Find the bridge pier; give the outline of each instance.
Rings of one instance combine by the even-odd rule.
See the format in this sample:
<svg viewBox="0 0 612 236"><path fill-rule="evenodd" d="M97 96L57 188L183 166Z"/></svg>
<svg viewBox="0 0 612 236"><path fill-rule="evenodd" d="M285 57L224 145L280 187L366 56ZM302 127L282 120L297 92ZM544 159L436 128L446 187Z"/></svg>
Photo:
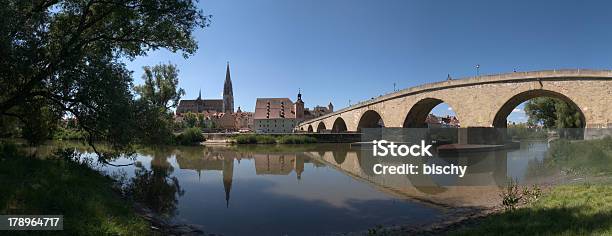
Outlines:
<svg viewBox="0 0 612 236"><path fill-rule="evenodd" d="M584 139L586 140L603 138L607 136L611 136L612 138L612 123L608 124L590 125L584 130Z"/></svg>
<svg viewBox="0 0 612 236"><path fill-rule="evenodd" d="M470 127L466 128L458 128L458 144L473 144L496 145L501 145L505 144L507 140L506 129L501 129L490 127Z"/></svg>

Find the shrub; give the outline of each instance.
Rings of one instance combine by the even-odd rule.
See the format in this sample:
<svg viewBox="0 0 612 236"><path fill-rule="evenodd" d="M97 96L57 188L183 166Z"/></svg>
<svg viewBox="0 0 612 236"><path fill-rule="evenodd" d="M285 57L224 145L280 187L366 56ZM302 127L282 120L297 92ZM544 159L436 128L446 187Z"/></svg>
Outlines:
<svg viewBox="0 0 612 236"><path fill-rule="evenodd" d="M202 133L199 128L189 128L185 130L180 134L176 136L176 140L177 144L184 145L191 145L198 144L201 142L205 141L205 139Z"/></svg>
<svg viewBox="0 0 612 236"><path fill-rule="evenodd" d="M502 206L507 210L512 210L516 209L522 198L522 196L520 192L519 187L517 182L511 179L510 179L507 184L505 189L500 193L500 195L502 199Z"/></svg>
<svg viewBox="0 0 612 236"><path fill-rule="evenodd" d="M316 138L311 137L307 136L295 135L291 135L283 136L275 138L275 137L270 135L254 134L245 134L234 137L235 142L239 144L273 144L277 143L282 144L300 144L313 143L317 142Z"/></svg>
<svg viewBox="0 0 612 236"><path fill-rule="evenodd" d="M235 139L236 143L241 144L275 144L276 140L273 136L267 135L249 134L245 134L247 135L239 135L235 137Z"/></svg>
<svg viewBox="0 0 612 236"><path fill-rule="evenodd" d="M87 134L85 131L77 129L60 127L54 132L53 139L58 140L83 140L85 139Z"/></svg>
<svg viewBox="0 0 612 236"><path fill-rule="evenodd" d="M255 135L238 135L235 139L236 143L241 144L253 144L257 143L257 140Z"/></svg>
<svg viewBox="0 0 612 236"><path fill-rule="evenodd" d="M276 139L272 136L266 135L258 135L257 134L256 139L257 144L272 144L276 143Z"/></svg>
<svg viewBox="0 0 612 236"><path fill-rule="evenodd" d="M317 142L316 138L308 136L290 135L286 136L283 136L279 138L278 143L283 144L300 144L315 143Z"/></svg>
<svg viewBox="0 0 612 236"><path fill-rule="evenodd" d="M525 186L521 192L519 187L518 182L511 179L509 179L505 189L499 194L502 198L502 205L505 210L513 210L517 208L520 203L527 204L535 202L542 196L542 190L539 186L534 184L531 188Z"/></svg>
<svg viewBox="0 0 612 236"><path fill-rule="evenodd" d="M527 187L524 187L523 190L523 203L528 204L526 203L534 202L538 200L542 194L542 191L540 187L534 184L531 189Z"/></svg>

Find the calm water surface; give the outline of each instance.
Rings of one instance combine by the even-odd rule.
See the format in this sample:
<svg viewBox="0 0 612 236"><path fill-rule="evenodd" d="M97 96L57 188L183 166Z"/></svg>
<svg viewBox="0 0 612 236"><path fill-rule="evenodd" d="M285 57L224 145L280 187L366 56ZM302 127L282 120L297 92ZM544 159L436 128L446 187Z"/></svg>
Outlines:
<svg viewBox="0 0 612 236"><path fill-rule="evenodd" d="M135 192L154 210L178 223L197 225L207 232L228 235L317 235L368 230L379 225L421 225L439 220L450 210L441 206L478 207L486 205L487 198L499 194L499 186L509 177L528 183L548 181L555 171L543 171L541 162L546 154L548 144L540 142L522 143L520 149L472 154L436 157L423 162L430 163L463 163L469 165L468 174L462 179L439 176L373 175L371 168L376 163L398 164L406 160L378 160L363 157L360 150L351 149L346 145L274 146L222 147L179 147L142 149L135 157L137 165L122 167L97 166L103 171L115 176L130 179ZM121 158L113 162L119 164L133 162L133 159ZM80 150L83 154L92 155L85 150Z"/></svg>

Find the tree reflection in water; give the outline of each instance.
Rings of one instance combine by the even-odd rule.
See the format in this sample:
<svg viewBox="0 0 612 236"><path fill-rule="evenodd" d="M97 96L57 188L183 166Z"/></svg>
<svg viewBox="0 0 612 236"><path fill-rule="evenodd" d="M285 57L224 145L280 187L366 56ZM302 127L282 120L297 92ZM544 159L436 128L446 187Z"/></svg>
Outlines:
<svg viewBox="0 0 612 236"><path fill-rule="evenodd" d="M138 202L146 206L160 216L168 217L172 217L176 215L177 206L178 202L178 198L184 194L184 190L182 190L176 177L169 177L173 171L173 167L168 163L167 159L171 152L167 150L159 150L154 150L150 153L142 152L152 156L151 166L150 170L145 167L139 162L136 163L135 175L131 180L126 187L126 192Z"/></svg>

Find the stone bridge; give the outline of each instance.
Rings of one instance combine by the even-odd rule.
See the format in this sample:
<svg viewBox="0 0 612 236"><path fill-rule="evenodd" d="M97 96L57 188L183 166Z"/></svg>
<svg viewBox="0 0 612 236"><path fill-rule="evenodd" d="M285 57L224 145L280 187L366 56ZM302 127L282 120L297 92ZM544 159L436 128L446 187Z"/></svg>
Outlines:
<svg viewBox="0 0 612 236"><path fill-rule="evenodd" d="M507 118L514 108L523 102L536 97L551 97L561 99L569 104L577 107L581 112L581 118L586 128L612 128L612 71L608 70L553 70L509 73L504 74L472 77L427 84L402 90L371 99L314 119L303 121L296 128L296 132L331 132L335 133L352 132L359 132L362 128L389 127L402 127L407 128L426 127L425 119L434 107L441 103L446 103L452 108L460 122L462 128L483 127L505 128L507 124Z"/></svg>

